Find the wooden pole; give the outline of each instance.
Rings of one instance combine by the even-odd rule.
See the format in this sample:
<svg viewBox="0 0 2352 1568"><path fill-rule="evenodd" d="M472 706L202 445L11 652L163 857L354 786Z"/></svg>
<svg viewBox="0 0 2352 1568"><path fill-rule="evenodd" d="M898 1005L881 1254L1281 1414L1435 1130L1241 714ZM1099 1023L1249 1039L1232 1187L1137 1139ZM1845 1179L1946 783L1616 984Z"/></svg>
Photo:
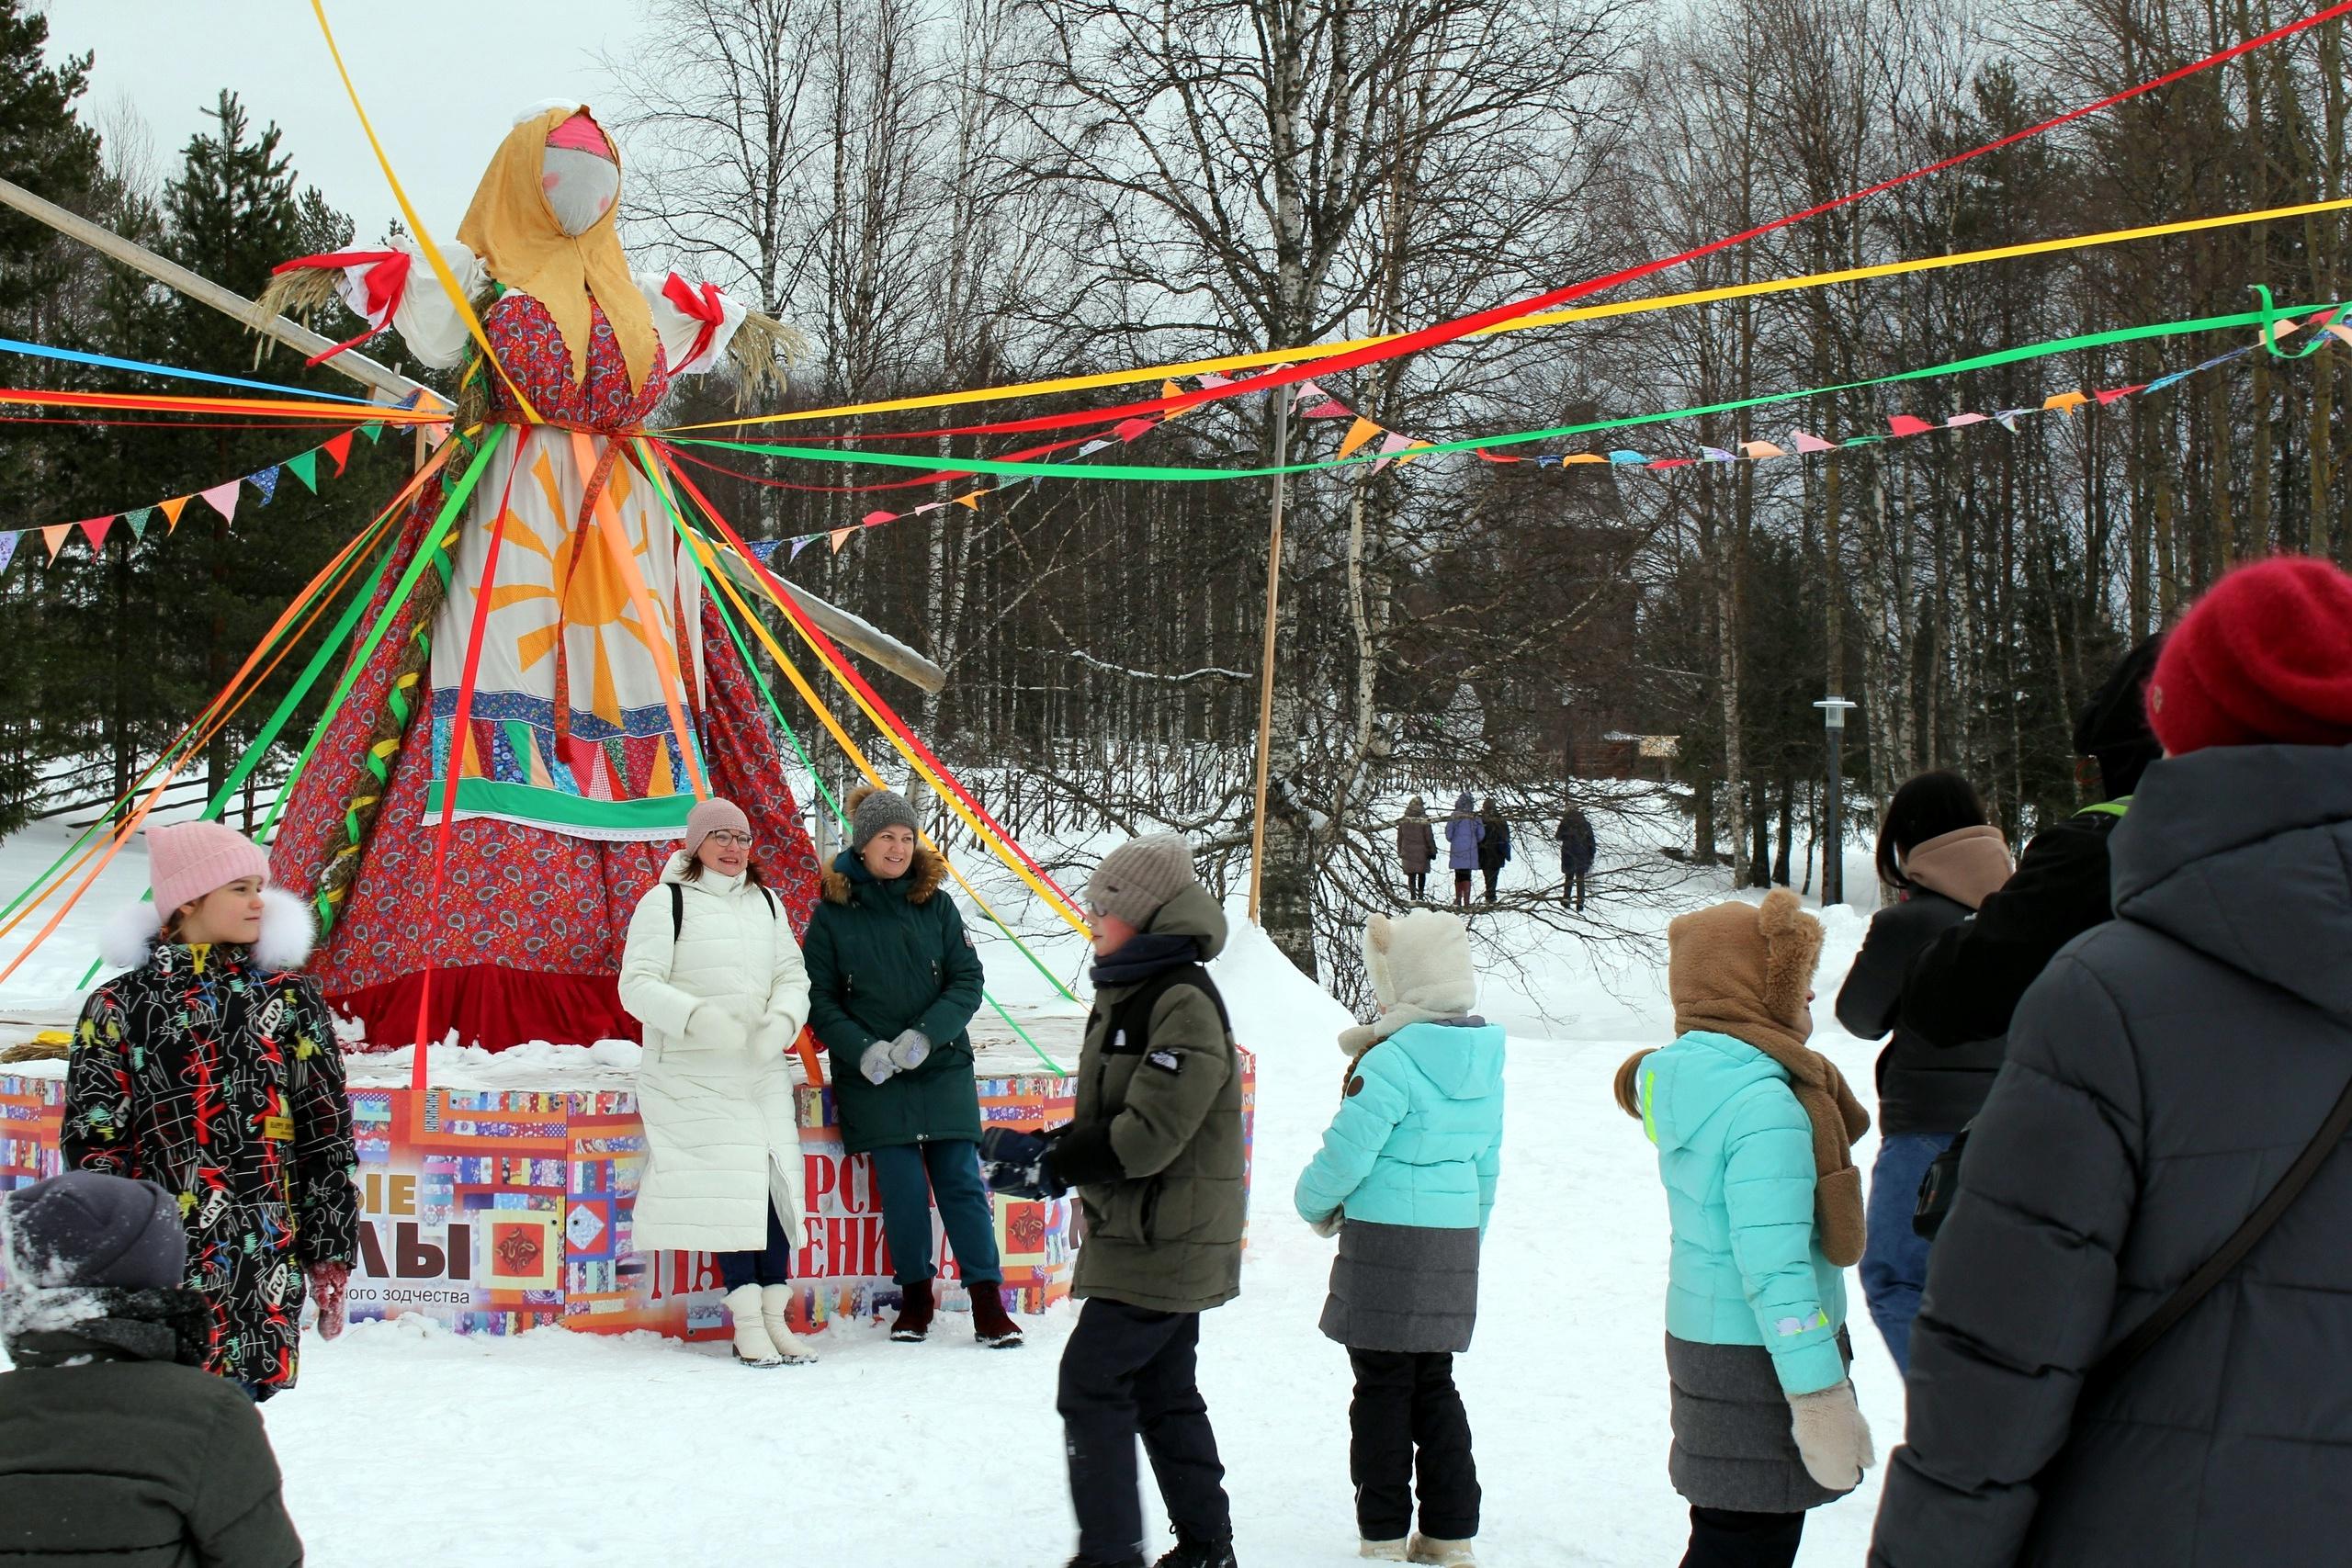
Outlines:
<svg viewBox="0 0 2352 1568"><path fill-rule="evenodd" d="M1252 923L1259 919L1261 895L1263 854L1269 787L1280 577L1283 548L1285 477L1278 472L1273 476L1264 627L1261 649L1261 702L1257 736L1257 761L1250 874L1248 912ZM1290 389L1283 387L1272 392L1277 402L1272 466L1280 470L1286 463Z"/></svg>

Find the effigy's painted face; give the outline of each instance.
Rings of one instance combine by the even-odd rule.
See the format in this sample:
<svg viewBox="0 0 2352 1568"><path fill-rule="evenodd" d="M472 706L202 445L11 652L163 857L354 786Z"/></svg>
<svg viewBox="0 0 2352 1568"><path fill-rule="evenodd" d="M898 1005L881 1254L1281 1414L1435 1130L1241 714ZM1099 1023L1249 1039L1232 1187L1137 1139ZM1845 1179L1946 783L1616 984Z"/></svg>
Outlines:
<svg viewBox="0 0 2352 1568"><path fill-rule="evenodd" d="M565 234L575 237L585 232L612 209L617 196L620 172L614 161L590 151L550 145L544 153L542 185L549 207Z"/></svg>

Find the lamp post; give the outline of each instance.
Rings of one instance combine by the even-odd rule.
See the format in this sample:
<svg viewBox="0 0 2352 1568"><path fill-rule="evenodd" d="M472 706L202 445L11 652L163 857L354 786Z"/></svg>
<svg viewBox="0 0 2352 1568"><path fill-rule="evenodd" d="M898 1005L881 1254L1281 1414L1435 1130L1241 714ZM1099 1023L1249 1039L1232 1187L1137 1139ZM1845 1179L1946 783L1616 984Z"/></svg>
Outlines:
<svg viewBox="0 0 2352 1568"><path fill-rule="evenodd" d="M1842 749L1847 712L1858 705L1834 694L1812 705L1823 712L1826 752L1827 778L1821 902L1823 908L1844 902L1842 871Z"/></svg>

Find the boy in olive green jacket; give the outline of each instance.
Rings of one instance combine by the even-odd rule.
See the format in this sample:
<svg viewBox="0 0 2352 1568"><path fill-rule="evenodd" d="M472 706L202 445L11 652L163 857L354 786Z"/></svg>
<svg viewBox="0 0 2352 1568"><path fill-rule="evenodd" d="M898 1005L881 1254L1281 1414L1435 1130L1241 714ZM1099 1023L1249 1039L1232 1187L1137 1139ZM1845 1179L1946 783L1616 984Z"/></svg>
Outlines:
<svg viewBox="0 0 2352 1568"><path fill-rule="evenodd" d="M1194 1376L1200 1314L1238 1294L1245 1203L1241 1079L1223 1001L1203 965L1225 946L1224 912L1196 879L1184 840L1165 835L1132 840L1103 858L1087 889L1096 932L1095 999L1076 1077L1074 1121L1045 1137L999 1127L983 1135L982 1155L991 1186L1001 1191L1046 1195L1077 1187L1085 1226L1072 1291L1086 1303L1062 1358L1057 1406L1065 1421L1072 1496L1081 1533L1071 1568L1142 1568L1142 1524L1134 1450L1138 1434L1148 1450L1179 1543L1157 1568L1234 1568L1230 1511L1213 1432Z"/></svg>

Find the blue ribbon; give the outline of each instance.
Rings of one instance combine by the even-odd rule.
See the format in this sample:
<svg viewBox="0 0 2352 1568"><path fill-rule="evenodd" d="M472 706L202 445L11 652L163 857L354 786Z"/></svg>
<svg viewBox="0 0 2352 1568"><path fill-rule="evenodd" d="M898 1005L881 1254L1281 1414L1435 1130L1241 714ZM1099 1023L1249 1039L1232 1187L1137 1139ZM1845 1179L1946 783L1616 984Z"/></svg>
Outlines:
<svg viewBox="0 0 2352 1568"><path fill-rule="evenodd" d="M0 337L0 351L104 368L117 369L288 394L306 399L334 400L374 406L369 399L268 382L81 352Z"/></svg>

